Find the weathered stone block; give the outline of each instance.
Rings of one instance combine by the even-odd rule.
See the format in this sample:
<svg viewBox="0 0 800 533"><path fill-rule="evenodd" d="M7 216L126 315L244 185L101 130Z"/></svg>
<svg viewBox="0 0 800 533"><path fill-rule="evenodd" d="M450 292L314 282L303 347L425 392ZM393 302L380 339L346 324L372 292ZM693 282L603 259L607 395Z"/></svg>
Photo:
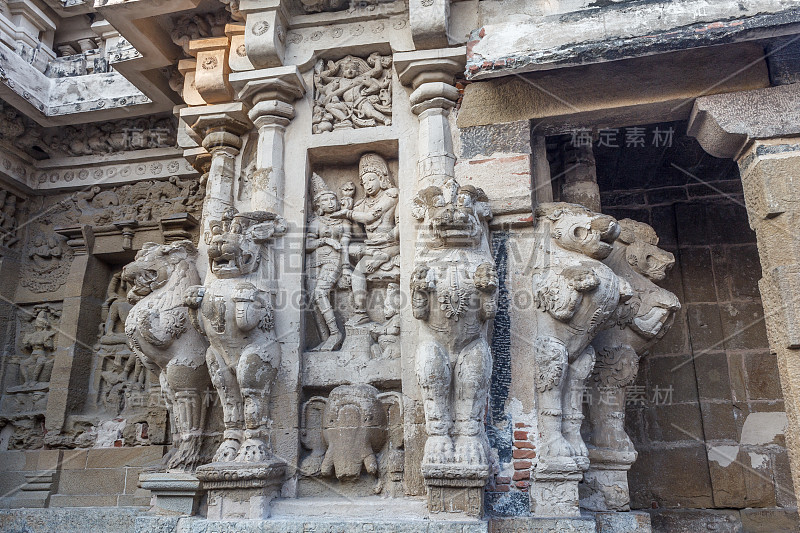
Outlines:
<svg viewBox="0 0 800 533"><path fill-rule="evenodd" d="M700 404L703 420L703 433L705 440L724 440L737 441L739 436L743 416L741 412L729 402L720 403L712 402L701 402Z"/></svg>
<svg viewBox="0 0 800 533"><path fill-rule="evenodd" d="M748 349L762 349L768 347L768 343L764 320L764 312L761 302L737 302L719 305L719 313L722 323L725 349L729 350Z"/></svg>
<svg viewBox="0 0 800 533"><path fill-rule="evenodd" d="M489 533L543 533L553 531L557 531L561 533L595 533L597 527L595 521L591 517L561 518L519 517L512 518L494 518L490 521L489 528Z"/></svg>
<svg viewBox="0 0 800 533"><path fill-rule="evenodd" d="M706 247L689 247L680 249L680 265L684 290L684 299L685 303L694 302L715 302L717 299L715 279L712 264L711 250Z"/></svg>
<svg viewBox="0 0 800 533"><path fill-rule="evenodd" d="M706 446L700 442L683 444L672 448L648 448L640 447L638 459L633 465L629 474L629 481L632 499L632 508L650 508L654 505L661 507L681 507L700 508L713 506L711 482L708 472L708 464ZM653 477L651 472L660 472L659 476ZM654 521L654 531L664 531L657 528ZM680 464L681 468L675 468L675 464Z"/></svg>
<svg viewBox="0 0 800 533"><path fill-rule="evenodd" d="M696 403L687 404L658 405L649 407L645 412L645 417L647 429L647 437L652 441L668 442L692 440L702 440L703 430L700 408Z"/></svg>
<svg viewBox="0 0 800 533"><path fill-rule="evenodd" d="M657 356L645 357L640 364L646 367L646 374L648 381L647 397L649 403L653 398L656 385L661 392L671 390L671 403L682 403L695 402L697 398L697 389L694 366L691 357L687 355L671 355L669 356Z"/></svg>
<svg viewBox="0 0 800 533"><path fill-rule="evenodd" d="M769 400L782 399L782 395L780 377L778 372L777 359L775 355L768 352L761 354L747 354L743 356L747 380L746 386L749 400Z"/></svg>
<svg viewBox="0 0 800 533"><path fill-rule="evenodd" d="M724 338L719 306L711 304L687 304L687 315L693 350L697 351L704 350L722 350L724 347L723 340Z"/></svg>
<svg viewBox="0 0 800 533"><path fill-rule="evenodd" d="M158 466L165 451L165 446L145 446L141 447L111 448L88 450L86 468L115 468L133 466Z"/></svg>
<svg viewBox="0 0 800 533"><path fill-rule="evenodd" d="M749 533L793 533L798 531L798 515L796 510L792 509L744 509L740 511L743 530Z"/></svg>
<svg viewBox="0 0 800 533"><path fill-rule="evenodd" d="M51 496L50 503L50 507L117 507L118 499L116 494L55 494Z"/></svg>
<svg viewBox="0 0 800 533"><path fill-rule="evenodd" d="M74 470L63 470L60 475L59 488L59 494L66 495L113 495L116 499L116 495L124 493L125 485L125 468L117 469L96 469Z"/></svg>
<svg viewBox="0 0 800 533"><path fill-rule="evenodd" d="M697 382L698 392L700 399L721 400L731 400L731 390L729 373L728 368L728 356L723 352L713 352L709 353L700 353L693 361L697 377Z"/></svg>
<svg viewBox="0 0 800 533"><path fill-rule="evenodd" d="M85 469L87 465L87 460L88 450L65 450L62 459L62 469L66 470L73 469Z"/></svg>
<svg viewBox="0 0 800 533"><path fill-rule="evenodd" d="M660 533L696 533L700 531L712 531L720 533L742 533L739 512L731 510L705 510L683 509L665 509L661 510L650 511L653 531Z"/></svg>

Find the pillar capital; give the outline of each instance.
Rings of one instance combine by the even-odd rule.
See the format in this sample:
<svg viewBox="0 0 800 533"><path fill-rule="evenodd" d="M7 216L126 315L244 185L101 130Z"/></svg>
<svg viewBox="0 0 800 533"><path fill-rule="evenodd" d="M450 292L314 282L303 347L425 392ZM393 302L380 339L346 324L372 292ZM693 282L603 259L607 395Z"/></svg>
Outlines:
<svg viewBox="0 0 800 533"><path fill-rule="evenodd" d="M689 121L688 134L696 138L703 148L714 157L740 159L754 140L796 136L800 135L800 84L786 85L746 91L701 97L696 100Z"/></svg>
<svg viewBox="0 0 800 533"><path fill-rule="evenodd" d="M215 151L224 148L238 150L242 146L241 136L252 128L252 123L248 117L247 110L243 104L238 103L221 104L199 107L183 108L179 115L200 138L205 149L213 155Z"/></svg>
<svg viewBox="0 0 800 533"><path fill-rule="evenodd" d="M447 48L398 53L394 55L393 61L400 81L403 85L410 85L415 89L426 83L437 82L452 85L456 75L464 71L466 60L466 47L457 47L453 48Z"/></svg>

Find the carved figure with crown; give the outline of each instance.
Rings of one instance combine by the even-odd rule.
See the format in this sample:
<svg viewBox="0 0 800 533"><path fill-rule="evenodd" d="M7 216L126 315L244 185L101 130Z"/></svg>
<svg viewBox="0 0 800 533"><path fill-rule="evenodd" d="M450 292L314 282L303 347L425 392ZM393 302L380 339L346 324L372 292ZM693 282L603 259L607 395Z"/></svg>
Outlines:
<svg viewBox="0 0 800 533"><path fill-rule="evenodd" d="M351 284L354 301L354 314L348 324L353 325L365 324L370 320L367 312L368 296L367 290L368 278L381 271L388 272L395 270L399 264L399 230L397 226L396 214L399 192L392 182L386 160L376 153L367 153L361 156L359 163L359 174L365 196L350 209L340 209L330 217L345 219L363 225L367 238L361 243L349 247L349 256L357 262L351 276Z"/></svg>
<svg viewBox="0 0 800 533"><path fill-rule="evenodd" d="M351 272L349 261L349 247L352 231L352 223L347 219L330 216L339 211L340 205L338 196L330 190L319 175L313 174L311 181L311 191L314 213L308 223L306 235L307 267L307 287L312 303L321 337L323 341L313 351L331 351L341 347L344 335L337 322L331 300L331 293L343 279L342 274L344 268Z"/></svg>

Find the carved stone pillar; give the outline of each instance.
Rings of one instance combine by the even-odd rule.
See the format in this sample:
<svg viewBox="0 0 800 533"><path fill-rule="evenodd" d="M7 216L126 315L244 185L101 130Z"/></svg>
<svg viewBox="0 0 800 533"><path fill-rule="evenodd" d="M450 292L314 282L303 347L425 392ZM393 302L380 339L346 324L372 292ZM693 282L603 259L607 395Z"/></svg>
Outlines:
<svg viewBox="0 0 800 533"><path fill-rule="evenodd" d="M455 181L455 161L448 117L460 94L452 84L455 74L464 68L464 48L396 54L394 62L402 83L411 85L414 89L410 97L413 112L419 116L417 180L413 189L418 192L410 213L423 224L416 241L414 268L410 282L413 315L420 323L415 352L414 368L420 389L425 420L424 454L412 464L407 464L406 471L421 468L431 512L463 512L482 517L484 502L484 488L489 474L488 443L483 422L491 371L491 359L485 323L495 317L498 281L494 261L489 249L487 220L492 217L485 192L472 186L460 186ZM463 228L445 231L454 238L434 238L433 225L444 228L457 219L470 225L469 238L461 238ZM450 258L456 250L463 262L456 266Z"/></svg>
<svg viewBox="0 0 800 533"><path fill-rule="evenodd" d="M225 210L233 207L234 193L236 158L242 145L241 135L250 130L252 125L247 116L245 107L241 102L208 106L185 108L181 110L181 117L200 138L203 147L210 155L210 162L205 186L207 191L202 214L203 234L208 230L208 221L213 220L220 220Z"/></svg>
<svg viewBox="0 0 800 533"><path fill-rule="evenodd" d="M61 319L59 323L53 369L51 375L45 425L47 431L46 442L57 443L68 415L79 411L88 394L89 376L92 360L92 347L96 338L96 325L100 320L100 308L104 298L110 273L107 266L93 256L94 235L90 226L77 226L57 230L68 239L66 245L72 248L74 256L65 288Z"/></svg>
<svg viewBox="0 0 800 533"><path fill-rule="evenodd" d="M253 184L253 194L251 200L251 208L279 213L283 212L285 178L284 169L284 133L294 115L293 102L305 94L306 87L296 66L251 71L232 75L231 82L238 92L238 99L252 104L248 115L258 129L258 148L256 154L256 169L252 176Z"/></svg>
<svg viewBox="0 0 800 533"><path fill-rule="evenodd" d="M566 202L580 204L595 212L601 212L600 194L597 179L595 161L591 144L578 146L567 143L562 147L563 167L563 183L561 189L561 199Z"/></svg>
<svg viewBox="0 0 800 533"><path fill-rule="evenodd" d="M432 50L396 54L394 62L400 81L405 85L411 85L414 89L410 97L413 112L419 117L418 160L417 184L418 190L428 186L442 186L455 176L454 169L455 161L448 117L450 109L454 107L459 97L459 91L453 86L454 76L463 70L465 59L465 48L454 48L452 49Z"/></svg>
<svg viewBox="0 0 800 533"><path fill-rule="evenodd" d="M800 497L800 352L800 244L797 231L800 221L800 188L796 180L800 174L800 83L770 88L697 98L687 133L696 137L704 149L713 156L734 158L739 166L750 225L756 233L763 276L759 283L770 347L776 354L788 423L786 441L796 495Z"/></svg>

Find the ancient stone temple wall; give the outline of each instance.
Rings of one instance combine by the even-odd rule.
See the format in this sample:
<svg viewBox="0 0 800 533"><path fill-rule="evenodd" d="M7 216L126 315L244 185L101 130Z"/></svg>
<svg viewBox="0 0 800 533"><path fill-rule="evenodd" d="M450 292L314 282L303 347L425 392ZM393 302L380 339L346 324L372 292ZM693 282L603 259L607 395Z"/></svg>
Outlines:
<svg viewBox="0 0 800 533"><path fill-rule="evenodd" d="M794 353L797 349L794 248L780 244L793 219L798 89L793 41L800 12L789 0L729 2L617 0L608 2L249 0L0 1L0 524L2 530L215 531L605 531L796 531L797 509L792 480L800 479Z"/></svg>

